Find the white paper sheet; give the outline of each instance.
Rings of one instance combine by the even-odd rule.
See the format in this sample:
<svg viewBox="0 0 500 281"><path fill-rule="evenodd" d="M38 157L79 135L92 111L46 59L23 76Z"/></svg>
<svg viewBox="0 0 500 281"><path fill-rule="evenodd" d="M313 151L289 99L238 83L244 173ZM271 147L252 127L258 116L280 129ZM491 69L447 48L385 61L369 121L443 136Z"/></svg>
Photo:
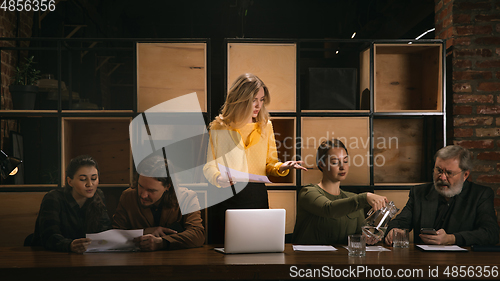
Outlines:
<svg viewBox="0 0 500 281"><path fill-rule="evenodd" d="M377 252L384 251L391 251L391 250L386 248L382 246L366 246L366 251L379 251Z"/></svg>
<svg viewBox="0 0 500 281"><path fill-rule="evenodd" d="M222 165L218 162L218 167L220 172L224 174L229 173L230 176L232 181L241 182L254 182L267 183L271 183L267 176L264 176L247 173L241 172Z"/></svg>
<svg viewBox="0 0 500 281"><path fill-rule="evenodd" d="M468 251L467 249L460 247L456 245L452 245L448 246L444 245L418 245L416 246L426 251Z"/></svg>
<svg viewBox="0 0 500 281"><path fill-rule="evenodd" d="M133 241L134 238L139 237L143 235L143 229L130 230L112 229L103 232L92 234L86 234L86 237L92 239L91 243L88 248L86 252L105 252L128 251L137 251L138 249L135 245Z"/></svg>
<svg viewBox="0 0 500 281"><path fill-rule="evenodd" d="M366 246L366 250L367 252L372 251L380 252L381 251L391 251L391 250L386 248L382 246ZM344 246L345 249L348 249L348 246Z"/></svg>
<svg viewBox="0 0 500 281"><path fill-rule="evenodd" d="M294 252L295 251L336 251L338 250L334 247L330 245L293 245Z"/></svg>

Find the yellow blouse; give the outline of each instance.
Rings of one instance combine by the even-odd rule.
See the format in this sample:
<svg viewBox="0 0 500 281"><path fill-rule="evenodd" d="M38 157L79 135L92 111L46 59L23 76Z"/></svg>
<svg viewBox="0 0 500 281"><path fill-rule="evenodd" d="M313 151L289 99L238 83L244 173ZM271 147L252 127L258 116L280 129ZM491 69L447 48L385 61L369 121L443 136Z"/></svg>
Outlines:
<svg viewBox="0 0 500 281"><path fill-rule="evenodd" d="M221 174L218 168L218 164L243 172L263 176L286 176L290 170L280 173L279 168L283 163L279 162L277 155L276 144L272 124L269 120L263 133L261 132L257 123L249 123L238 129L229 128L213 129L210 132L209 148L207 152L207 162L204 167L204 174L208 181L215 186L220 187L216 181L217 177Z"/></svg>

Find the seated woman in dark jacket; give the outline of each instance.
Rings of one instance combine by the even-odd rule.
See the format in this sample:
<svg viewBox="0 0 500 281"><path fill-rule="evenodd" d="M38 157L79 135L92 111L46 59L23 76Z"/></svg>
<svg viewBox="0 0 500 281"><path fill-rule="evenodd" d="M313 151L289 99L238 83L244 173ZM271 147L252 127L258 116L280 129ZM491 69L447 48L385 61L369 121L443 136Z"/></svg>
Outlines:
<svg viewBox="0 0 500 281"><path fill-rule="evenodd" d="M104 202L103 192L97 188L99 181L99 172L97 162L90 156L83 155L72 159L67 168L66 173L66 186L60 189L52 190L45 195L42 201L35 227L35 232L33 238L32 246L42 246L46 249L56 251L81 253L85 252L91 241L89 238L85 238L86 234L100 232L111 228L110 220Z"/></svg>
<svg viewBox="0 0 500 281"><path fill-rule="evenodd" d="M340 187L340 182L346 179L349 169L349 159L347 149L343 143L335 138L321 143L317 151L316 164L323 174L322 179L318 184L305 185L299 192L296 222L292 240L293 244L320 244L324 245L341 244L347 244L347 236L353 234L361 234L361 228L364 221L364 208L370 206L377 210L385 206L388 198L368 192L360 194L343 191ZM370 239L367 243L372 244L378 242Z"/></svg>

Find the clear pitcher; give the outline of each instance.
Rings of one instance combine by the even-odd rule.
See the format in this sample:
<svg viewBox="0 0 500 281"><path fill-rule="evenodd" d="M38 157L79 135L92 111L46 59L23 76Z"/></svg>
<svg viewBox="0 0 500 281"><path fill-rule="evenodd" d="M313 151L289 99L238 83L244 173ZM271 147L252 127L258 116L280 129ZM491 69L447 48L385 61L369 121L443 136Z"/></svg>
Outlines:
<svg viewBox="0 0 500 281"><path fill-rule="evenodd" d="M395 215L399 210L395 205L393 201L389 201L384 208L374 211L373 208L369 211L363 225L362 230L368 237L374 238L378 240L383 238L387 229L388 223Z"/></svg>

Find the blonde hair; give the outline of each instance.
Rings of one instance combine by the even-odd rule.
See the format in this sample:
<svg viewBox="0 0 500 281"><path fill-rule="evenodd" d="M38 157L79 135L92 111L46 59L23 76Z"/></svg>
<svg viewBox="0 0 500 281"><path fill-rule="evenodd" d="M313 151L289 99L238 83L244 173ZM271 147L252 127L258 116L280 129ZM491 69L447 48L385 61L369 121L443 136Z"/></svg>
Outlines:
<svg viewBox="0 0 500 281"><path fill-rule="evenodd" d="M241 128L246 124L249 116L252 116L253 105L253 101L260 89L264 88L264 103L259 112L256 118L254 118L262 133L269 120L269 114L265 106L270 103L270 99L269 90L262 80L255 75L250 73L246 73L239 76L233 83L227 95L224 105L222 106L220 114L210 124L210 129L217 129L226 127Z"/></svg>

